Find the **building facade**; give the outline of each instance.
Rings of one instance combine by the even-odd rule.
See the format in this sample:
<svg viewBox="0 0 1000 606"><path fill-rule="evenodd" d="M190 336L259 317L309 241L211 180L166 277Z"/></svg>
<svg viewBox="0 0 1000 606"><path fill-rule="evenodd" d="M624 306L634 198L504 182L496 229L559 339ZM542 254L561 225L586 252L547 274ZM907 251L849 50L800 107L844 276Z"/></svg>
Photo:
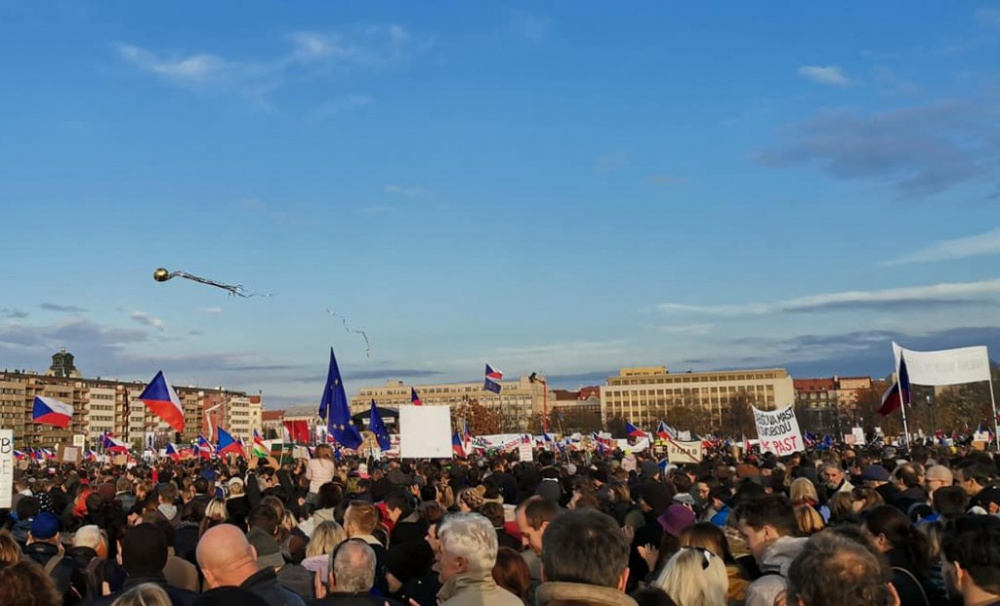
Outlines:
<svg viewBox="0 0 1000 606"><path fill-rule="evenodd" d="M730 403L735 397L744 397L757 408L772 409L792 405L795 399L793 382L786 369L756 369L672 374L663 366L649 367L622 368L618 376L610 377L600 391L602 423L607 424L611 417L621 418L645 427L654 427L661 419L670 424L670 407L681 405L705 411L708 427L720 426Z"/></svg>
<svg viewBox="0 0 1000 606"><path fill-rule="evenodd" d="M527 376L521 376L517 380L501 381L502 390L499 395L484 390L482 381L462 383L411 385L401 381L389 380L382 386L361 388L356 396L351 397L350 407L352 415L369 410L373 398L378 406L393 408L411 404L411 388L416 390L423 405L435 406L446 405L451 406L453 411L462 404L474 400L499 416L502 432L538 431L537 427L532 428L547 410L549 414L551 428L551 413L556 401L554 392L548 387L544 377L537 377L533 380Z"/></svg>
<svg viewBox="0 0 1000 606"><path fill-rule="evenodd" d="M800 426L825 435L839 435L845 432L855 416L859 393L865 390L870 390L877 385L871 377L844 377L834 376L827 378L813 378L797 379L793 380L797 413L800 418Z"/></svg>

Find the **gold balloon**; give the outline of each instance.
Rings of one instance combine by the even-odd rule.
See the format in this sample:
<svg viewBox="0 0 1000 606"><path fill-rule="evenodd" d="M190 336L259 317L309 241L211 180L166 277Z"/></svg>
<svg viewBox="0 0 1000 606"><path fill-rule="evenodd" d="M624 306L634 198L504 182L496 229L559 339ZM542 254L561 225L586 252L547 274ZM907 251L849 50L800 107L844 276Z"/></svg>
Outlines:
<svg viewBox="0 0 1000 606"><path fill-rule="evenodd" d="M154 280L160 282L164 282L170 279L170 276L168 270L164 268L157 268L153 274Z"/></svg>

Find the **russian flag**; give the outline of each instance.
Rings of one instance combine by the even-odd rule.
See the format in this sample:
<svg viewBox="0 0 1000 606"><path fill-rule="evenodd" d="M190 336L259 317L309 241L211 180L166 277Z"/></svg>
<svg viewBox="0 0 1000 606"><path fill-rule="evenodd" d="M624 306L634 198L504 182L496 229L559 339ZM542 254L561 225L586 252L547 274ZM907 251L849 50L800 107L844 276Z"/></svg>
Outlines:
<svg viewBox="0 0 1000 606"><path fill-rule="evenodd" d="M73 407L70 405L53 398L40 396L35 396L33 405L32 418L33 422L53 425L62 428L68 428L72 420L73 414Z"/></svg>
<svg viewBox="0 0 1000 606"><path fill-rule="evenodd" d="M411 387L411 404L417 406L421 406L422 402L417 393L415 389Z"/></svg>
<svg viewBox="0 0 1000 606"><path fill-rule="evenodd" d="M628 437L637 438L648 438L648 435L643 431L629 422L626 422L626 432Z"/></svg>
<svg viewBox="0 0 1000 606"><path fill-rule="evenodd" d="M243 448L241 443L225 430L220 427L218 430L218 445L216 451L219 455L227 453L243 454Z"/></svg>
<svg viewBox="0 0 1000 606"><path fill-rule="evenodd" d="M181 457L179 452L176 446L172 443L167 443L165 450L165 455L173 460L173 461L178 462Z"/></svg>
<svg viewBox="0 0 1000 606"><path fill-rule="evenodd" d="M143 391L139 398L152 412L160 417L177 432L182 432L185 426L184 411L179 399L175 391L164 378L162 371L159 371L150 383Z"/></svg>
<svg viewBox="0 0 1000 606"><path fill-rule="evenodd" d="M458 432L454 432L452 440L452 447L453 453L457 456L462 458L466 458L466 453L463 444L462 440Z"/></svg>

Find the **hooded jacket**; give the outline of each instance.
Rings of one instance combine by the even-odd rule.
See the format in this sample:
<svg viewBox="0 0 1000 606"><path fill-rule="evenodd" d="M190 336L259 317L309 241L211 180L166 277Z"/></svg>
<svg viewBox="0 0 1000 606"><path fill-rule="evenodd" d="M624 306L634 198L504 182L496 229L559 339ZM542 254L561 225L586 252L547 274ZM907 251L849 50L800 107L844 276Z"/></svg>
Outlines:
<svg viewBox="0 0 1000 606"><path fill-rule="evenodd" d="M773 606L776 596L786 589L788 569L790 565L803 549L807 538L780 537L767 547L758 563L762 576L748 586L746 596L746 606Z"/></svg>

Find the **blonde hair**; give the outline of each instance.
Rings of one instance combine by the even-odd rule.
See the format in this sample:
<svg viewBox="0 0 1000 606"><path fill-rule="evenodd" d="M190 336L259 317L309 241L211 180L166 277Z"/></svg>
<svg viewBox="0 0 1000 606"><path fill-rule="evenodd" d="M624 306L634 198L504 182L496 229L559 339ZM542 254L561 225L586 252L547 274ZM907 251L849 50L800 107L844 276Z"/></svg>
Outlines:
<svg viewBox="0 0 1000 606"><path fill-rule="evenodd" d="M664 590L675 603L684 606L725 606L727 602L727 594L729 582L725 565L721 558L706 549L687 547L680 550L672 556L653 584Z"/></svg>
<svg viewBox="0 0 1000 606"><path fill-rule="evenodd" d="M329 520L316 525L311 538L306 548L306 557L311 557L319 555L325 555L331 553L335 547L346 539L346 532L342 526L335 521Z"/></svg>
<svg viewBox="0 0 1000 606"><path fill-rule="evenodd" d="M797 522L800 535L808 537L824 529L825 525L823 518L811 505L805 504L794 506L794 512Z"/></svg>
<svg viewBox="0 0 1000 606"><path fill-rule="evenodd" d="M204 517L215 520L223 521L229 518L227 507L225 501L218 499L212 499L206 507Z"/></svg>
<svg viewBox="0 0 1000 606"><path fill-rule="evenodd" d="M326 444L321 444L315 447L314 456L317 459L326 459L334 462L334 453L333 449L330 445Z"/></svg>
<svg viewBox="0 0 1000 606"><path fill-rule="evenodd" d="M112 606L172 606L172 602L168 594L158 585L151 583L143 583L129 590L113 601Z"/></svg>
<svg viewBox="0 0 1000 606"><path fill-rule="evenodd" d="M804 477L800 477L791 482L789 492L791 501L794 505L798 505L810 501L817 504L819 500L817 491L812 481Z"/></svg>

